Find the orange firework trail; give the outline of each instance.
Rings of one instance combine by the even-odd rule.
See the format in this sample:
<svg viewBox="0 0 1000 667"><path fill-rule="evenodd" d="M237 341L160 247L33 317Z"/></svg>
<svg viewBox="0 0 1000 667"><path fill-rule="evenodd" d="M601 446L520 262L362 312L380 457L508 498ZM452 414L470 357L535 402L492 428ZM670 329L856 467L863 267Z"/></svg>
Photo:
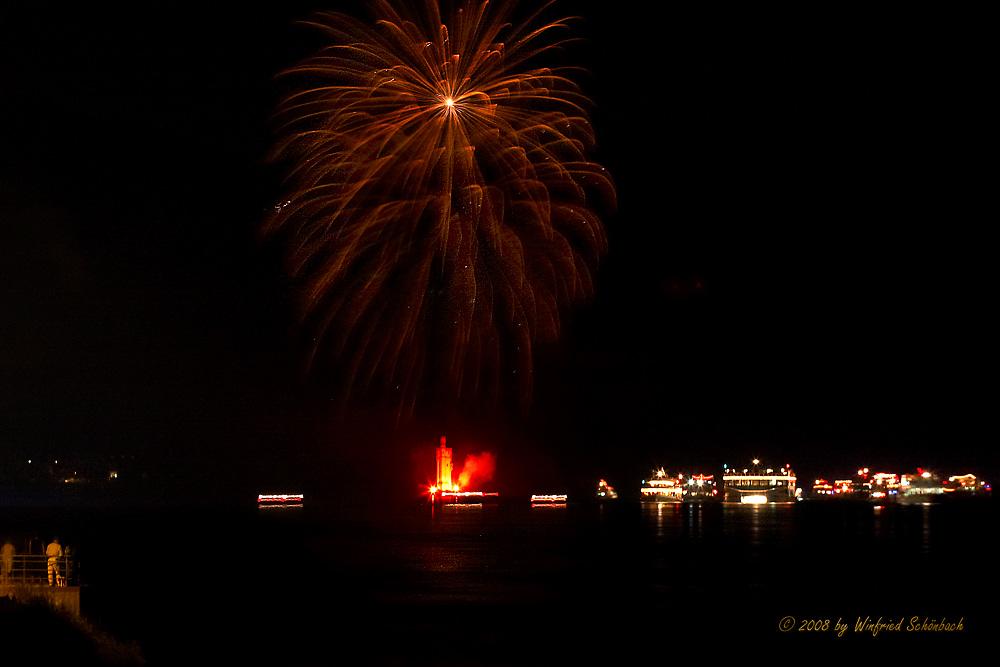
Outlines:
<svg viewBox="0 0 1000 667"><path fill-rule="evenodd" d="M523 408L531 400L533 344L556 339L567 306L592 294L593 273L606 250L606 235L596 208L614 205L614 187L604 168L588 159L594 136L585 111L588 101L564 70L538 67L540 58L568 40L567 19L543 23L540 10L523 22L511 23L511 3L461 2L445 21L435 0L413 11L376 0L372 25L338 13L321 13L308 22L328 35L331 45L284 73L296 83L278 110L283 135L274 156L288 165L288 192L263 227L264 235L277 238L287 246L290 271L302 283L301 320L311 342L308 365L331 362L349 395L389 394L402 412L412 412L422 391L437 399L516 397Z"/></svg>

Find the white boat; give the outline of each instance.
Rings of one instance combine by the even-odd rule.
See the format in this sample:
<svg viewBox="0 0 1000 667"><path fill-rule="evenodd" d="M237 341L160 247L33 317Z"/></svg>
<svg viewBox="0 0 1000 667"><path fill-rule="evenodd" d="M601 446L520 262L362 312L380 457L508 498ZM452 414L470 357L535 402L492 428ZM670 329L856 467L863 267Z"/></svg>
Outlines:
<svg viewBox="0 0 1000 667"><path fill-rule="evenodd" d="M652 479L644 482L640 489L642 502L681 502L684 494L684 489L679 479L668 476L662 467L654 472Z"/></svg>
<svg viewBox="0 0 1000 667"><path fill-rule="evenodd" d="M796 478L790 467L786 466L776 470L769 468L760 469L760 460L754 459L752 468L745 469L741 472L724 466L724 501L729 502L737 502L747 504L787 503L794 502L798 499L800 491L796 487Z"/></svg>

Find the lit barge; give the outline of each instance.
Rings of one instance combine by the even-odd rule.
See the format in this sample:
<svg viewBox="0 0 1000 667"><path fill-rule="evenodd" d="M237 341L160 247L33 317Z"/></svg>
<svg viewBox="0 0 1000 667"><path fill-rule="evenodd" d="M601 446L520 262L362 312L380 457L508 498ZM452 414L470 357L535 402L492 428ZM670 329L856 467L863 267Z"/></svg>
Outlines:
<svg viewBox="0 0 1000 667"><path fill-rule="evenodd" d="M445 491L432 487L430 490L430 502L444 504L472 504L495 503L499 495L499 492L467 491Z"/></svg>
<svg viewBox="0 0 1000 667"><path fill-rule="evenodd" d="M567 501L567 494L533 494L531 497L531 505L546 505L565 504Z"/></svg>
<svg viewBox="0 0 1000 667"><path fill-rule="evenodd" d="M259 494L257 501L259 506L282 505L302 504L304 498L304 494Z"/></svg>
<svg viewBox="0 0 1000 667"><path fill-rule="evenodd" d="M497 503L499 492L463 491L453 480L453 468L452 449L448 447L445 436L441 436L439 446L436 450L436 484L428 489L428 499L430 503L448 505L463 504L472 505Z"/></svg>

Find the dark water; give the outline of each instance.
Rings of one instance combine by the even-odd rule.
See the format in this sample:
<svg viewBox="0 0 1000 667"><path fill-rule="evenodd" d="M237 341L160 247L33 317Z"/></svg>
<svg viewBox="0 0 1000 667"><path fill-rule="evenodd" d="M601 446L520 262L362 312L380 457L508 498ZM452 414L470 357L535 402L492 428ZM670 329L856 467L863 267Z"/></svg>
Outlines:
<svg viewBox="0 0 1000 667"><path fill-rule="evenodd" d="M836 652L848 656L875 648L921 651L931 643L969 649L987 641L997 627L995 553L992 549L997 517L994 502L877 508L867 505L809 502L792 505L641 505L618 501L604 506L587 504L535 508L511 501L494 506L432 508L415 505L353 511L331 507L217 509L67 510L18 514L21 528L33 522L44 530L60 530L77 548L83 580L83 613L117 638L138 641L150 664L318 664L457 665L590 664L704 652L719 657L748 650L791 651L790 657ZM962 620L960 632L908 631L914 622ZM899 629L857 629L864 618L903 623ZM837 620L847 629L837 637Z"/></svg>

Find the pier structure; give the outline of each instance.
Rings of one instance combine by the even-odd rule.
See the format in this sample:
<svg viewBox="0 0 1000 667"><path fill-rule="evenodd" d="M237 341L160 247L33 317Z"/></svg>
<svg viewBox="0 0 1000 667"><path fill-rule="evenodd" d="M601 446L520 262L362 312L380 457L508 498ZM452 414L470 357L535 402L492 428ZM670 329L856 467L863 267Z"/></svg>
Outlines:
<svg viewBox="0 0 1000 667"><path fill-rule="evenodd" d="M0 596L23 601L40 598L45 599L52 607L66 610L75 615L80 614L80 587L77 580L75 562L69 557L52 557L34 554L15 554L0 561ZM50 578L50 565L54 566Z"/></svg>

